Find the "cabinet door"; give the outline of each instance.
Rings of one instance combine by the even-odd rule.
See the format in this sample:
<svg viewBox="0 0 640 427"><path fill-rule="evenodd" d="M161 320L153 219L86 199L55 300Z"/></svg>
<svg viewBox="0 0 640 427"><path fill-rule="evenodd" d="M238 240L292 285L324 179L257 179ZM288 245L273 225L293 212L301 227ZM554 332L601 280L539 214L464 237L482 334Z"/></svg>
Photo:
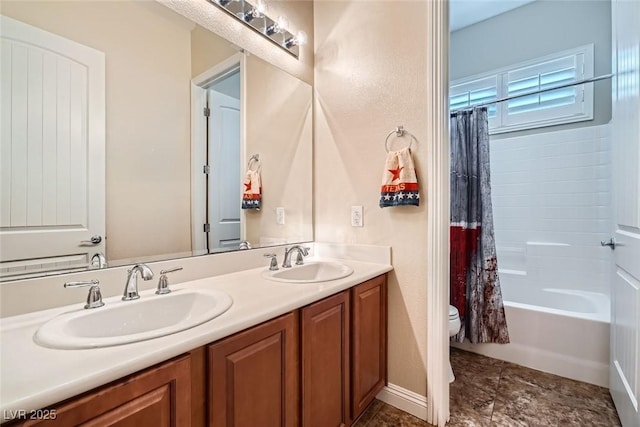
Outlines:
<svg viewBox="0 0 640 427"><path fill-rule="evenodd" d="M209 419L211 427L297 427L299 415L298 312L294 312L283 316L232 336L209 346Z"/></svg>
<svg viewBox="0 0 640 427"><path fill-rule="evenodd" d="M351 363L352 399L352 419L356 419L386 384L387 364L387 303L386 276L382 275L352 288L352 358Z"/></svg>
<svg viewBox="0 0 640 427"><path fill-rule="evenodd" d="M147 427L175 427L191 425L191 419L190 380L191 376L189 356L185 356L122 379L101 389L70 400L55 408L55 420L28 421L21 425L30 426L35 425L58 426L90 426Z"/></svg>
<svg viewBox="0 0 640 427"><path fill-rule="evenodd" d="M302 309L302 427L341 427L349 424L349 295L348 291L323 300Z"/></svg>

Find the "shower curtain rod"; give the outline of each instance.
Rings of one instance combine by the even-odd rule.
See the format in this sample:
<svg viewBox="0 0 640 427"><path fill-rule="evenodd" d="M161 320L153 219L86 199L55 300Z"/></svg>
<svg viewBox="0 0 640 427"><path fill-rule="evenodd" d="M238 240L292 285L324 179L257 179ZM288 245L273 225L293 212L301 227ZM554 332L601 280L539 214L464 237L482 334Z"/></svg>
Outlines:
<svg viewBox="0 0 640 427"><path fill-rule="evenodd" d="M612 78L615 74L607 74L596 77L585 79L578 81L570 83L559 85L552 87L539 90L497 99L495 100L473 105L468 107L464 107L454 110L450 111L450 115L458 112L472 109L475 107L479 107L491 105L497 103L519 98L527 96L546 92L567 87L579 85Z"/></svg>

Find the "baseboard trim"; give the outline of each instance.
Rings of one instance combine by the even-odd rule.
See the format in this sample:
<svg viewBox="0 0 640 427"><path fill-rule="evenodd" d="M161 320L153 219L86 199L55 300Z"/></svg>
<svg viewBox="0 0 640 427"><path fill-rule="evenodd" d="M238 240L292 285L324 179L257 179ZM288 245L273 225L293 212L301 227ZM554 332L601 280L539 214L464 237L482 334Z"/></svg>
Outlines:
<svg viewBox="0 0 640 427"><path fill-rule="evenodd" d="M426 397L393 384L389 384L381 390L376 397L380 400L386 403L423 420L427 420L427 401Z"/></svg>

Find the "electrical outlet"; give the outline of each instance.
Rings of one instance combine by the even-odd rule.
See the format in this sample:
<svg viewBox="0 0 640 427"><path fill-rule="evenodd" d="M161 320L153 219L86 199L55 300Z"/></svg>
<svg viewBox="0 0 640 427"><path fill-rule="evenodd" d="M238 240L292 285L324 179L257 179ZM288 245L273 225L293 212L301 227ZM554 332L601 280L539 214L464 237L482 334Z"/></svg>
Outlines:
<svg viewBox="0 0 640 427"><path fill-rule="evenodd" d="M351 209L351 223L352 227L363 227L363 206L352 206Z"/></svg>
<svg viewBox="0 0 640 427"><path fill-rule="evenodd" d="M282 207L277 207L276 210L276 221L278 225L284 225L285 223L285 209Z"/></svg>

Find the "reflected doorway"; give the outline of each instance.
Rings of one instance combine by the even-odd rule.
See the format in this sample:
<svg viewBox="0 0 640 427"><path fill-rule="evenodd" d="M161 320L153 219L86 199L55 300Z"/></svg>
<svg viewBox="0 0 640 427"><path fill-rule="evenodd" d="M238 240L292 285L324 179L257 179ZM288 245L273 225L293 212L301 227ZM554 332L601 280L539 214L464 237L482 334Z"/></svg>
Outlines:
<svg viewBox="0 0 640 427"><path fill-rule="evenodd" d="M239 68L231 70L207 87L207 105L204 110L208 114L207 121L207 167L209 173L205 173L206 185L206 217L208 226L204 227L208 251L213 252L223 249L238 248L240 241L240 210L241 206L240 193L240 173L240 75Z"/></svg>
<svg viewBox="0 0 640 427"><path fill-rule="evenodd" d="M211 253L239 248L242 233L241 214L241 160L243 152L242 111L242 57L234 56L214 67L193 80L192 95L192 147L193 151L192 166L192 245L195 253Z"/></svg>

